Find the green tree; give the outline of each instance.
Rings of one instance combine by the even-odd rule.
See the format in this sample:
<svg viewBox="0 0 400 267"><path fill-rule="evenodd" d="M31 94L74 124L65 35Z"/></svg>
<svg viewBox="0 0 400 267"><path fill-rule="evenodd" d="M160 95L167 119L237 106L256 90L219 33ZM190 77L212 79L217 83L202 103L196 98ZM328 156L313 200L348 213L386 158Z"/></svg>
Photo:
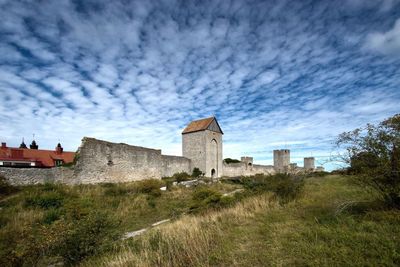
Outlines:
<svg viewBox="0 0 400 267"><path fill-rule="evenodd" d="M233 163L239 163L242 161L235 159L230 158L226 158L225 157L224 162L228 164Z"/></svg>
<svg viewBox="0 0 400 267"><path fill-rule="evenodd" d="M346 153L342 158L349 166L349 173L353 175L358 183L379 193L388 205L392 207L400 208L400 176L399 172L400 168L400 113L394 116L385 120L377 125L369 124L364 128L359 128L349 132L342 133L338 138L336 143L341 148L345 149Z"/></svg>

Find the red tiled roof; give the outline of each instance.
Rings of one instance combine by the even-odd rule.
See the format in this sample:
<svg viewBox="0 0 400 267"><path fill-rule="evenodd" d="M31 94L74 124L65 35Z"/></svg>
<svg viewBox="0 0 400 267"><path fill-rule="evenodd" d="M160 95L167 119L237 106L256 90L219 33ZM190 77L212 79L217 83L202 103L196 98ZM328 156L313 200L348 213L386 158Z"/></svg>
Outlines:
<svg viewBox="0 0 400 267"><path fill-rule="evenodd" d="M8 147L4 148L0 148L0 159L5 160L11 160L20 161L22 160L34 162L41 162L42 167L54 167L55 165L54 160L63 160L65 164L73 162L75 156L75 152L66 152L58 153L54 150L45 150L27 149L23 149ZM18 157L12 156L12 150L22 150L23 157Z"/></svg>
<svg viewBox="0 0 400 267"><path fill-rule="evenodd" d="M203 119L193 121L186 127L182 133L182 134L199 131L206 130L215 118L214 117L211 117Z"/></svg>

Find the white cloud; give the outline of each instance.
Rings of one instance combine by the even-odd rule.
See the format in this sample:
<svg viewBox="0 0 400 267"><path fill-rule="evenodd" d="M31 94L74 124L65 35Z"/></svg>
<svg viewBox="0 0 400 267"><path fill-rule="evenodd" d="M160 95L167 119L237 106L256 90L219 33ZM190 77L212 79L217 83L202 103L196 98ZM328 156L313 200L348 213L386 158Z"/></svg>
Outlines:
<svg viewBox="0 0 400 267"><path fill-rule="evenodd" d="M400 18L396 20L396 21L392 29L382 33L378 32L370 33L366 38L364 46L367 49L379 52L383 54L388 55L400 56Z"/></svg>
<svg viewBox="0 0 400 267"><path fill-rule="evenodd" d="M339 133L391 115L398 109L399 62L375 57L369 53L361 54L357 46L371 28L381 26L383 17L378 8L369 21L364 18L362 8L349 9L333 1L316 1L313 9L299 1L279 1L279 5L266 1L244 3L240 1L213 1L207 4L185 1L185 5L179 5L171 0L155 4L150 1L97 1L95 8L87 0L76 6L75 1L30 3L28 7L17 1L6 1L0 10L3 21L0 25L0 105L0 115L4 119L0 126L0 137L12 145L18 145L22 136L28 138L35 132L41 147L53 148L59 138L67 150L75 150L84 135L112 141L163 149L166 154L180 154L180 131L191 120L216 114L225 133L224 156L237 158L244 154L255 157L255 163L271 162L273 149L288 147L296 160L313 152L316 157L325 158L331 151L331 140ZM393 40L397 42L398 22L392 29L378 34L374 49L394 54ZM351 22L338 21L334 9L351 15ZM392 2L386 5L393 9L398 2ZM369 2L369 7L376 7L375 3Z"/></svg>

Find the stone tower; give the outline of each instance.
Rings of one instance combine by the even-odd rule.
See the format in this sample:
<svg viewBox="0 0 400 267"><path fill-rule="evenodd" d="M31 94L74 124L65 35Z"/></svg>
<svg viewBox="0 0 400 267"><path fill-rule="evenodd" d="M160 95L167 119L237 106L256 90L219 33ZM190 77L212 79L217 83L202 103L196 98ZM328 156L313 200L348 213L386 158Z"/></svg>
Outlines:
<svg viewBox="0 0 400 267"><path fill-rule="evenodd" d="M240 161L246 163L246 166L252 166L253 164L253 157L243 156Z"/></svg>
<svg viewBox="0 0 400 267"><path fill-rule="evenodd" d="M280 150L275 150L273 151L274 165L275 169L279 172L288 171L289 166L290 162L290 150L286 149L282 149Z"/></svg>
<svg viewBox="0 0 400 267"><path fill-rule="evenodd" d="M314 170L315 168L315 158L313 157L305 157L304 160L304 168L307 170Z"/></svg>
<svg viewBox="0 0 400 267"><path fill-rule="evenodd" d="M203 173L204 171L206 177L222 177L222 137L223 133L215 117L211 117L209 118L193 121L186 127L182 133L182 156L191 159L191 169L198 167Z"/></svg>

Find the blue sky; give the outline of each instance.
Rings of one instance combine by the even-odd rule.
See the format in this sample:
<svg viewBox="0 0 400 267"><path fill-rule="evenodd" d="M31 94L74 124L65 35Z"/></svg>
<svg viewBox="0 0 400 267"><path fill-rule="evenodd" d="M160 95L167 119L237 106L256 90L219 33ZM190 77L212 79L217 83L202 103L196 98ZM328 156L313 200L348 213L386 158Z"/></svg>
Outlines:
<svg viewBox="0 0 400 267"><path fill-rule="evenodd" d="M368 122L377 122L400 111L400 0L284 1L170 1L8 1L0 0L0 139L18 147L22 137L29 143L34 132L40 148L54 148L59 139L67 150L76 150L83 135L106 140L162 149L165 154L181 155L181 131L190 120L216 115L224 132L224 157L254 156L256 163L272 164L272 149L291 148L292 161L301 164L304 156L314 156L322 164L334 152L332 142L339 133L361 126Z"/></svg>

